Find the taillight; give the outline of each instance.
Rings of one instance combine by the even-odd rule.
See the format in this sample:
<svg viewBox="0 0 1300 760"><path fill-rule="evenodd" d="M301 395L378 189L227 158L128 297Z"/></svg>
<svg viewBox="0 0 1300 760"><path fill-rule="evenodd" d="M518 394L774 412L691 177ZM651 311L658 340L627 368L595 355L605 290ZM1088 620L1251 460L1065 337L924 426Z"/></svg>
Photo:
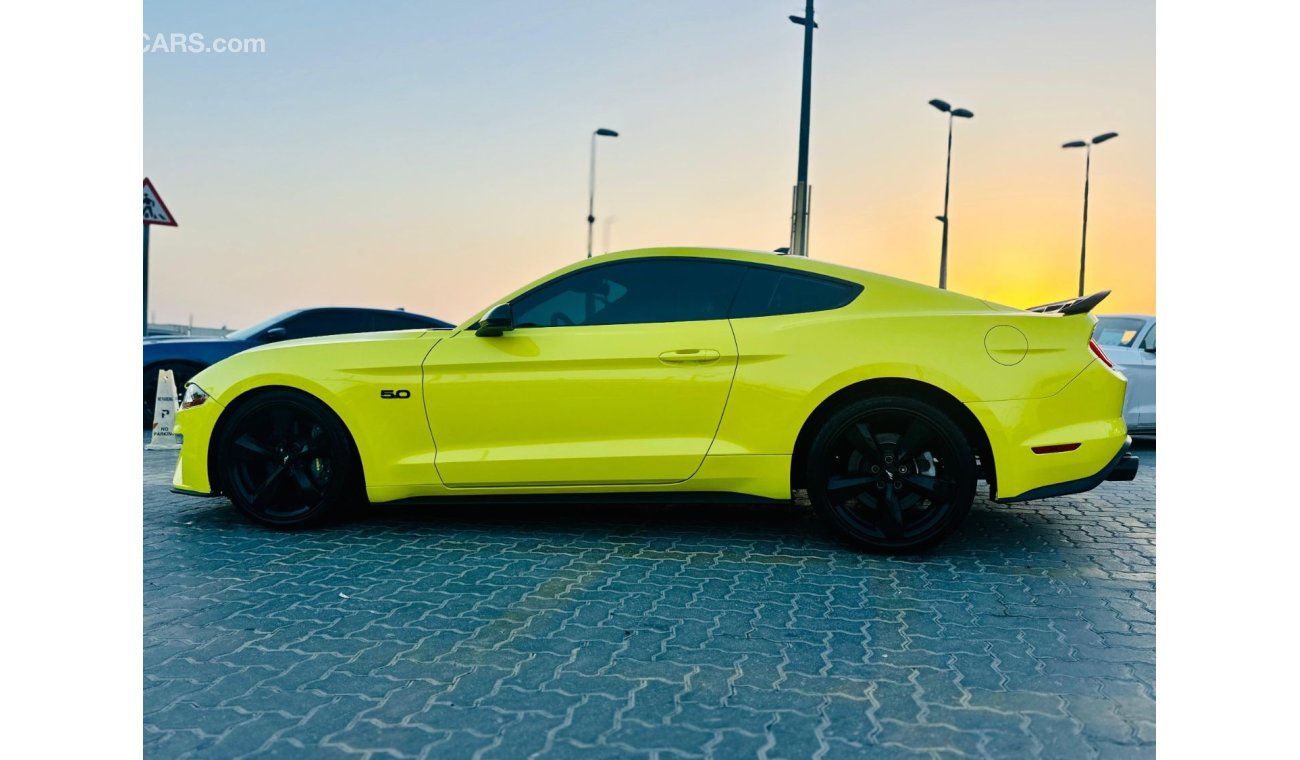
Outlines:
<svg viewBox="0 0 1300 760"><path fill-rule="evenodd" d="M1113 362L1109 359L1102 349L1096 342L1095 340L1089 339L1089 347L1094 354L1109 367L1113 369L1114 365Z"/></svg>

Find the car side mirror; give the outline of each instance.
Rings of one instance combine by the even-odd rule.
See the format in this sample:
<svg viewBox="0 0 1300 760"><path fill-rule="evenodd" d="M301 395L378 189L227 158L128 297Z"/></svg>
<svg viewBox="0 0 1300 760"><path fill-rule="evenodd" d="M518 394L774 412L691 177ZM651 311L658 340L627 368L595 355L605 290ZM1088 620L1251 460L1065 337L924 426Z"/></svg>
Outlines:
<svg viewBox="0 0 1300 760"><path fill-rule="evenodd" d="M491 308L480 320L475 335L482 337L498 337L505 332L514 329L512 309L510 303L502 303Z"/></svg>
<svg viewBox="0 0 1300 760"><path fill-rule="evenodd" d="M1156 354L1156 345L1151 345L1149 346L1144 346L1144 350L1152 354Z"/></svg>
<svg viewBox="0 0 1300 760"><path fill-rule="evenodd" d="M264 339L269 342L285 340L288 336L287 330L282 327L275 327L267 330L263 335Z"/></svg>

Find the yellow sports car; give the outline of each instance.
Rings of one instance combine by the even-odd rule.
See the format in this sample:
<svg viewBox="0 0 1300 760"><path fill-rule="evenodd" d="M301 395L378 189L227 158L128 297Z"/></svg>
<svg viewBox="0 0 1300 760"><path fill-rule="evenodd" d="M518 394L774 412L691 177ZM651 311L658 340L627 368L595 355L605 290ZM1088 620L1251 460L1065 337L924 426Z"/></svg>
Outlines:
<svg viewBox="0 0 1300 760"><path fill-rule="evenodd" d="M662 247L583 260L530 284L453 329L360 334L283 342L237 354L200 372L186 388L176 426L184 441L174 476L175 491L200 495L222 494L253 519L275 526L300 526L337 514L348 504L369 502L528 501L789 501L802 490L825 519L845 540L873 551L906 552L927 547L955 529L970 509L979 479L987 480L991 499L1008 502L1079 492L1136 474L1122 413L1126 382L1091 338L1095 319L1087 312L1105 293L1026 311L834 264L768 253Z"/></svg>

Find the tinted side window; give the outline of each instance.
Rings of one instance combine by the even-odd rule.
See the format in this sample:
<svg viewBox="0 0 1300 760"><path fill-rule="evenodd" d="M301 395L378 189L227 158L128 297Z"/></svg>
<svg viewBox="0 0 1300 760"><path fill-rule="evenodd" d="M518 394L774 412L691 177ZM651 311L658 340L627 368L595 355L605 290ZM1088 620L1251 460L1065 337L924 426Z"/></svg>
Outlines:
<svg viewBox="0 0 1300 760"><path fill-rule="evenodd" d="M281 325L286 329L289 338L304 338L370 330L369 321L364 314L347 310L320 310L297 315L291 318Z"/></svg>
<svg viewBox="0 0 1300 760"><path fill-rule="evenodd" d="M542 286L516 300L513 306L515 325L519 327L632 324L724 319L746 267L719 261L681 258L635 260L591 267Z"/></svg>
<svg viewBox="0 0 1300 760"><path fill-rule="evenodd" d="M820 311L839 308L851 302L864 289L861 285L826 277L811 275L768 267L750 267L730 312L731 318L741 318Z"/></svg>

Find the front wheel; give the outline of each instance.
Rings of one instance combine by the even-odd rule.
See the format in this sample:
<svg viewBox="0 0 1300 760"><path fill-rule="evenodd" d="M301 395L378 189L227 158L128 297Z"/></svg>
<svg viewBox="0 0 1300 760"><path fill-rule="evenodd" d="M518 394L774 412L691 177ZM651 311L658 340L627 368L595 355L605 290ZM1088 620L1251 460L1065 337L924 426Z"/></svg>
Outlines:
<svg viewBox="0 0 1300 760"><path fill-rule="evenodd" d="M218 451L218 468L222 490L235 506L258 522L279 527L295 527L318 523L341 512L349 502L358 498L360 480L350 436L333 412L318 400L296 392L280 391L265 393L234 410L232 418L222 431Z"/></svg>
<svg viewBox="0 0 1300 760"><path fill-rule="evenodd" d="M974 451L960 428L946 414L931 404L907 397L879 397L859 400L843 406L827 419L812 442L805 464L809 498L819 513L841 538L860 548L879 553L905 553L923 550L943 539L957 527L968 512L973 501L977 480Z"/></svg>

